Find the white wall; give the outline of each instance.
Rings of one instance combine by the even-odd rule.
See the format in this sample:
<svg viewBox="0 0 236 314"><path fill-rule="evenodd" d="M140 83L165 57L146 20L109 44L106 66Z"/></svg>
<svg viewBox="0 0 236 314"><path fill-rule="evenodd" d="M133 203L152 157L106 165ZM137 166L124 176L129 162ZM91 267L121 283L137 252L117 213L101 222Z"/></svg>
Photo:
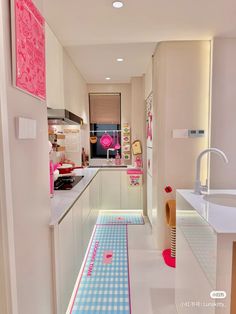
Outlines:
<svg viewBox="0 0 236 314"><path fill-rule="evenodd" d="M152 91L153 87L153 58L154 57L150 58L149 64L147 69L145 73L144 79L145 79L144 85L145 93L145 100L146 100Z"/></svg>
<svg viewBox="0 0 236 314"><path fill-rule="evenodd" d="M146 137L145 126L145 110L144 89L144 82L143 77L135 77L131 78L131 128L132 132L131 134L132 142L137 139L141 140L143 145L145 141Z"/></svg>
<svg viewBox="0 0 236 314"><path fill-rule="evenodd" d="M2 8L2 12L4 12L4 28L0 30L4 33L4 48L5 56L4 63L6 67L6 93L7 98L4 104L7 108L9 129L2 132L9 132L10 162L10 167L6 169L11 176L11 181L12 207L6 208L5 211L11 211L12 208L14 233L10 229L8 236L13 236L15 248L11 246L14 251L16 268L16 283L18 303L18 314L42 313L47 314L52 314L52 299L51 256L49 224L51 211L50 209L49 188L49 166L48 151L47 128L47 115L46 104L18 90L12 86L11 63L10 27L9 5L9 1L5 0L1 0ZM15 118L18 116L28 117L37 120L37 140L19 140L16 138L15 125ZM37 0L40 9L43 1ZM5 168L9 160L4 161ZM7 194L8 202L9 205L9 198Z"/></svg>
<svg viewBox="0 0 236 314"><path fill-rule="evenodd" d="M164 189L166 185L172 186L174 190L183 188L192 189L194 185L195 171L195 162L198 154L208 146L208 137L192 139L172 139L172 129L203 129L208 131L209 92L210 46L210 41L180 41L178 42L162 42L157 47L154 58L154 80L153 84L154 96L153 141L153 152L154 156L153 163L153 204L154 208L157 212L156 236L158 244L158 248L162 249L168 247L166 223L165 220L165 203L166 199L175 197L174 193L171 195L165 193ZM206 179L207 173L205 164L202 171L203 178Z"/></svg>
<svg viewBox="0 0 236 314"><path fill-rule="evenodd" d="M147 199L146 192L146 184L147 180L146 173L146 120L145 109L146 107L144 97L144 88L145 84L144 81L144 77L132 77L131 80L131 136L132 142L137 139L141 141L142 145L142 154L143 160L144 176L143 199L143 205L145 215L146 213L146 206L147 202L146 197Z"/></svg>
<svg viewBox="0 0 236 314"><path fill-rule="evenodd" d="M211 188L234 189L236 188L236 147L235 143L236 125L236 105L235 101L236 97L236 38L228 39L222 38L216 38L213 42L213 65L212 80L212 108L211 131L211 147L217 147L225 152L229 160L229 165L225 164L219 157L212 154L210 172L210 182Z"/></svg>

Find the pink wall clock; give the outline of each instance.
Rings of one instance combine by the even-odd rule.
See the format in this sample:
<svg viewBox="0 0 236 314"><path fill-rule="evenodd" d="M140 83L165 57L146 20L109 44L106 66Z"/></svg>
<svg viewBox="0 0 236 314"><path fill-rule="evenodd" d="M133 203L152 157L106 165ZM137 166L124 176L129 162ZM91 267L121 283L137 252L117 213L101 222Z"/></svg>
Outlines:
<svg viewBox="0 0 236 314"><path fill-rule="evenodd" d="M45 100L46 98L46 79L45 56L45 20L39 11L31 0L13 0L14 18L13 36L14 40L13 45L13 60L14 77L15 86L20 89L40 99Z"/></svg>

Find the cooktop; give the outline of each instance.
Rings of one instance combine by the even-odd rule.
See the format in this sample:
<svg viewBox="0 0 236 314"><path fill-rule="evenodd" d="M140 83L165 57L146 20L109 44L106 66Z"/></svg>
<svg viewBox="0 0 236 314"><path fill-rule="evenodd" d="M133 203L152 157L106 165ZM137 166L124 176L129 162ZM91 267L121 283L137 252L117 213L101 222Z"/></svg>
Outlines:
<svg viewBox="0 0 236 314"><path fill-rule="evenodd" d="M70 190L77 184L78 184L83 177L84 176L61 176L63 177L59 177L54 183L54 189L57 190Z"/></svg>

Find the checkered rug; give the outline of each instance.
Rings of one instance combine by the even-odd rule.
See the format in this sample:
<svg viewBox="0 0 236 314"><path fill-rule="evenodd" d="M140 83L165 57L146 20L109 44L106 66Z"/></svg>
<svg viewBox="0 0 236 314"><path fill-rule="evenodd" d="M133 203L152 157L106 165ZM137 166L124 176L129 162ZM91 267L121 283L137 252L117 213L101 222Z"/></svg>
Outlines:
<svg viewBox="0 0 236 314"><path fill-rule="evenodd" d="M98 215L97 223L95 224L102 225L140 225L144 224L144 220L142 214L137 213L131 214L133 213L110 213L112 214L106 213L100 213L99 217Z"/></svg>
<svg viewBox="0 0 236 314"><path fill-rule="evenodd" d="M85 264L81 278L77 288L76 294L70 314L131 314L130 293L129 273L128 254L128 246L127 225L114 225L96 225L90 248L86 259ZM107 221L107 215L102 218ZM113 221L110 216L111 221Z"/></svg>

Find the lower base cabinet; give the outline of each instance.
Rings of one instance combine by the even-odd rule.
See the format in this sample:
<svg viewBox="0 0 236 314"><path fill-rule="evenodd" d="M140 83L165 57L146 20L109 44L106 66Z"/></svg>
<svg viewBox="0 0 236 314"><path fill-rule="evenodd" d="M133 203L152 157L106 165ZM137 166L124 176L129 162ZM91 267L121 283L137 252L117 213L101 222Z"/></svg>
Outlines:
<svg viewBox="0 0 236 314"><path fill-rule="evenodd" d="M142 183L138 186L131 186L129 182L129 178L126 171L108 170L102 170L101 173L101 207L103 210L132 209L137 209L135 210L143 209L143 197L142 193L143 193Z"/></svg>
<svg viewBox="0 0 236 314"><path fill-rule="evenodd" d="M105 170L101 171L101 205L102 209L106 210L115 209L120 209L121 207L121 186L120 175L120 171L110 170Z"/></svg>
<svg viewBox="0 0 236 314"><path fill-rule="evenodd" d="M126 171L108 170L102 170L96 175L72 207L60 222L54 226L53 231L54 276L55 286L56 314L65 314L73 291L74 286L82 264L87 248L97 220L98 214L100 209L142 209L142 204L143 200L142 193L142 186L131 187L128 178Z"/></svg>
<svg viewBox="0 0 236 314"><path fill-rule="evenodd" d="M100 204L93 201L92 203L90 195L92 192L98 201L99 199L99 191L98 178L97 175L94 179L81 195L58 225L54 226L53 232L54 262L54 274L56 289L56 314L65 314L73 291L74 286L82 264L97 218Z"/></svg>
<svg viewBox="0 0 236 314"><path fill-rule="evenodd" d="M124 171L120 173L121 179L121 197L120 195L121 201L121 209L125 209L129 210L130 209L139 210L143 209L143 194L142 181L139 186L131 186L129 182L129 178L125 171Z"/></svg>
<svg viewBox="0 0 236 314"><path fill-rule="evenodd" d="M74 205L72 209L73 221L73 234L74 238L73 239L74 257L75 271L75 275L78 274L82 263L84 254L83 243L82 233L83 227L82 213L83 207L83 198L80 198Z"/></svg>
<svg viewBox="0 0 236 314"><path fill-rule="evenodd" d="M57 233L55 236L59 236L57 241L58 245L58 279L58 304L57 306L59 310L58 313L66 313L67 306L70 299L73 288L75 275L74 254L74 249L73 245L74 241L73 226L73 213L71 210L64 218L61 222L56 229Z"/></svg>

